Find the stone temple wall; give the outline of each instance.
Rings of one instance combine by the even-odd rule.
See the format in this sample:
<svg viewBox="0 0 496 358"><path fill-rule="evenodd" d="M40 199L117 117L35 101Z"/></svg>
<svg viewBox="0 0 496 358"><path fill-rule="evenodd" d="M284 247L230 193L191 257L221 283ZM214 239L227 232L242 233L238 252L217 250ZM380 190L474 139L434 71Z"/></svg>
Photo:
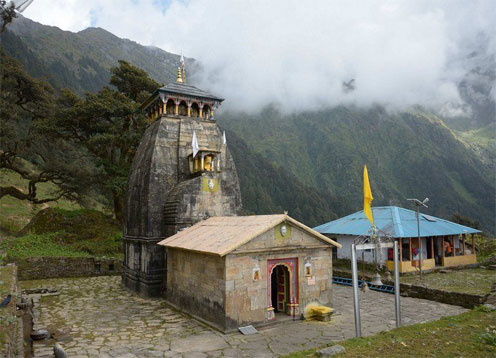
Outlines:
<svg viewBox="0 0 496 358"><path fill-rule="evenodd" d="M268 298L267 261L271 259L297 259L298 284L297 289L298 303L301 311L309 303L316 302L322 305L332 306L332 265L331 246L315 238L297 227L287 224L289 234L284 239L279 236L280 226L271 229L224 257L210 255L175 249L167 248L167 284L166 299L178 308L207 321L223 331L228 332L248 324L258 325L268 323L267 309L270 304ZM306 275L304 264L310 261L312 269L310 277ZM260 278L254 281L253 271L256 267L260 268Z"/></svg>
<svg viewBox="0 0 496 358"><path fill-rule="evenodd" d="M191 179L189 172L187 157L192 153L191 143L194 130L197 136L200 148L207 148L220 151L221 163L221 172L216 174L221 182L224 191L228 191L233 202L230 208L231 212L224 215L236 215L241 209L241 202L238 179L233 159L226 146L222 144L222 135L215 122L200 120L192 118L172 118L163 116L151 123L144 135L135 157L130 174L126 199L124 235L134 238L161 238L165 237L164 214L164 205L171 191L180 183Z"/></svg>
<svg viewBox="0 0 496 358"><path fill-rule="evenodd" d="M297 258L298 264L298 303L301 312L307 304L313 302L332 307L332 262L331 247L310 236L299 228L292 226L290 230L292 238L282 239L275 238L280 226L268 231L232 253L226 256L226 331L248 324L262 324L267 322L267 309L269 305L268 297L267 260L272 259L280 259ZM305 261L311 262L312 268L312 273L311 277L305 276ZM253 270L257 265L260 269L260 278L257 282L253 280ZM301 245L303 248L292 248L293 245ZM264 249L268 251L262 252L255 252ZM277 251L272 250L279 247Z"/></svg>
<svg viewBox="0 0 496 358"><path fill-rule="evenodd" d="M167 251L167 282L166 299L171 303L183 310L191 314L207 320L222 329L224 325L225 277L225 260L223 257L201 254L188 251L173 249L168 248Z"/></svg>
<svg viewBox="0 0 496 358"><path fill-rule="evenodd" d="M134 159L128 182L125 206L124 242L125 258L123 269L123 282L126 287L145 297L162 295L165 289L166 265L166 258L163 248L158 246L158 242L182 229L210 216L229 216L238 215L241 210L241 197L238 178L233 160L226 146L222 142L222 134L214 121L195 118L161 116L149 125L145 132ZM196 133L200 149L207 149L219 152L221 167L221 172L205 172L200 175L193 175L189 173L188 155L192 153L192 132ZM205 190L204 180L212 179L216 184L214 190Z"/></svg>
<svg viewBox="0 0 496 358"><path fill-rule="evenodd" d="M309 303L316 302L321 305L332 307L332 266L329 249L321 249L319 250L305 250L297 254L289 250L280 252L276 254L264 254L257 256L244 256L228 255L226 259L226 326L224 330L228 331L249 324L262 324L267 322L268 294L267 269L267 260L272 259L298 258L298 302L301 313ZM311 257L314 267L314 275L310 278L315 280L315 284L309 285L308 277L304 273L304 265L306 257ZM253 269L257 263L260 268L261 275L259 281L253 281Z"/></svg>

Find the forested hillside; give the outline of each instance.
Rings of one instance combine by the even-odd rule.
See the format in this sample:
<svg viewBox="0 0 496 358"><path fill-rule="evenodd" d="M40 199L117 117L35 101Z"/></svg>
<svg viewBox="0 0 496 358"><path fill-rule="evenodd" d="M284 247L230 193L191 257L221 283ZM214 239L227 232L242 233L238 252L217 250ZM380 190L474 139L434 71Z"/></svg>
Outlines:
<svg viewBox="0 0 496 358"><path fill-rule="evenodd" d="M146 47L126 39L121 39L101 28L89 28L77 33L68 32L55 27L42 25L21 16L9 26L7 31L1 35L1 42L7 54L20 60L31 75L35 77L45 76L51 85L57 88L68 87L81 95L84 91L96 92L109 83L110 76L109 69L117 64L118 60L125 60L145 70L160 83L164 83L175 80L177 67L180 55L169 53L154 47ZM189 68L194 68L194 60L185 59Z"/></svg>
<svg viewBox="0 0 496 358"><path fill-rule="evenodd" d="M332 195L345 198L354 210L360 210L362 203L362 165L367 164L374 197L374 205L395 205L408 207L407 197L430 198L430 213L447 218L456 211L476 218L489 228L494 222L494 174L490 167L484 165L474 153L455 137L454 133L432 114L421 113L417 111L389 113L380 107L365 109L353 107L340 107L329 110L288 115L281 115L276 109L268 108L258 115L226 114L219 118L220 123L241 136L259 154L274 164L289 171L306 186L328 190Z"/></svg>
<svg viewBox="0 0 496 358"><path fill-rule="evenodd" d="M291 215L310 225L315 225L361 208L361 175L364 163L368 165L375 205L392 204L408 207L407 197L431 198L429 213L447 218L456 212L479 221L485 230L495 232L495 187L494 158L491 144L494 140L494 124L490 120L477 118L476 124L466 124L466 117L450 121L451 130L442 118L419 108L390 113L378 105L372 108L340 107L326 110L284 114L271 106L253 114L218 112L217 119L221 127L226 129L229 146L235 158L240 178L245 212L262 213L289 211ZM120 39L104 30L92 28L76 33L67 32L22 18L16 20L1 37L2 46L7 54L20 60L27 72L37 78L44 77L57 89L68 87L80 94L86 91L96 92L109 83L111 69L121 58L145 70L160 84L174 80L179 57L156 48L142 46L129 40ZM190 75L195 73L194 60L187 60Z"/></svg>

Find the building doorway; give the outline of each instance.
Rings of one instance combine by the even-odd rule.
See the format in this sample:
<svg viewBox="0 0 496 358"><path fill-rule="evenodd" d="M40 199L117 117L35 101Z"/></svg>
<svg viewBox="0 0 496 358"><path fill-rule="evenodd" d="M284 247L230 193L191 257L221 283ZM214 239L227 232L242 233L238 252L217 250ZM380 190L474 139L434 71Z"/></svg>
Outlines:
<svg viewBox="0 0 496 358"><path fill-rule="evenodd" d="M290 292L289 287L289 278L290 280L288 268L284 265L281 264L274 267L271 276L271 292L272 306L276 313L283 313L287 312L287 308L289 303Z"/></svg>

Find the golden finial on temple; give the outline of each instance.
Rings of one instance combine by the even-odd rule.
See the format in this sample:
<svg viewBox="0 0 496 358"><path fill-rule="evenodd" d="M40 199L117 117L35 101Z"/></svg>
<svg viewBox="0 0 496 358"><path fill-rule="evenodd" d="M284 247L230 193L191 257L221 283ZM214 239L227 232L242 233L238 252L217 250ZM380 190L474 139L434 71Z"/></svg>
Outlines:
<svg viewBox="0 0 496 358"><path fill-rule="evenodd" d="M179 83L183 83L183 78L182 74L181 67L178 67L177 73L177 77L176 82Z"/></svg>
<svg viewBox="0 0 496 358"><path fill-rule="evenodd" d="M183 83L186 83L186 78L185 63L183 55L181 53L180 62L182 73L182 77Z"/></svg>

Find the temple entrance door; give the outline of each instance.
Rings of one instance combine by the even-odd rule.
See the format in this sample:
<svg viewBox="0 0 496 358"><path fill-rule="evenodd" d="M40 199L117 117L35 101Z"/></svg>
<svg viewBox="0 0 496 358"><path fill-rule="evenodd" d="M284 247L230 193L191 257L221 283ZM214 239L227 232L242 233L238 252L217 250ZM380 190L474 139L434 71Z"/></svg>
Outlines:
<svg viewBox="0 0 496 358"><path fill-rule="evenodd" d="M271 291L272 305L276 312L286 312L289 301L289 272L286 266L282 265L277 265L273 270L271 276Z"/></svg>

